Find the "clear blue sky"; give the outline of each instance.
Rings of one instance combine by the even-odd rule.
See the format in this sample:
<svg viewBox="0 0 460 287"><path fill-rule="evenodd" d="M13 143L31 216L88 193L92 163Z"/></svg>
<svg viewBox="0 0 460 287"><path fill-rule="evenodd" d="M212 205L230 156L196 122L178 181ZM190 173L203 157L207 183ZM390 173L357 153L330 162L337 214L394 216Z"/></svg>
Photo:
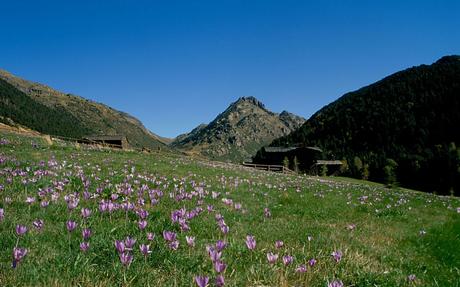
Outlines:
<svg viewBox="0 0 460 287"><path fill-rule="evenodd" d="M222 0L202 1L198 0L176 1L76 1L1 1L0 67L27 79L47 84L57 89L101 102L136 116L151 130L159 135L171 137L190 130L202 122L208 122L240 96L255 96L273 111L287 110L308 118L317 110L345 93L371 83L401 69L424 63L429 64L446 54L460 54L460 1L403 1L314 1L264 0L228 1Z"/></svg>

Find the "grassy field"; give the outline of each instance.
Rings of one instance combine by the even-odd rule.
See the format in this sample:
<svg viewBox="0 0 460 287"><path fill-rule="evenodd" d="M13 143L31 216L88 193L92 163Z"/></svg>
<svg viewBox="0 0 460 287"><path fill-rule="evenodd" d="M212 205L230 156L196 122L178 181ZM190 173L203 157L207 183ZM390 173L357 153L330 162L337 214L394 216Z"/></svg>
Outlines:
<svg viewBox="0 0 460 287"><path fill-rule="evenodd" d="M181 156L77 148L60 142L48 147L41 139L2 133L0 144L0 286L198 286L195 276L208 277L210 286L243 286L329 286L416 286L460 286L460 202L457 198L441 197L407 190L390 190L378 185L340 179L285 175L253 170L227 164L197 161Z"/></svg>

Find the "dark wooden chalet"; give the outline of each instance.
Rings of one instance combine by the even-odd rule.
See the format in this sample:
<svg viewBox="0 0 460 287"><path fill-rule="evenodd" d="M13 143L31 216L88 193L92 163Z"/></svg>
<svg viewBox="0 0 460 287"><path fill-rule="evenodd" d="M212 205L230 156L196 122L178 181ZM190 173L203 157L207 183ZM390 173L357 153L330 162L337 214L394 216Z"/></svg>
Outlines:
<svg viewBox="0 0 460 287"><path fill-rule="evenodd" d="M253 163L261 164L274 165L283 165L286 158L288 159L289 163L289 168L293 170L297 169L300 171L309 171L312 165L318 160L322 158L322 149L315 147L264 147L259 151L253 159L252 158ZM295 162L297 162L297 167L295 166Z"/></svg>
<svg viewBox="0 0 460 287"><path fill-rule="evenodd" d="M99 144L104 146L108 146L113 148L128 149L129 145L128 141L126 137L122 135L93 135L95 136L90 136L84 137L81 141L82 143L91 144Z"/></svg>

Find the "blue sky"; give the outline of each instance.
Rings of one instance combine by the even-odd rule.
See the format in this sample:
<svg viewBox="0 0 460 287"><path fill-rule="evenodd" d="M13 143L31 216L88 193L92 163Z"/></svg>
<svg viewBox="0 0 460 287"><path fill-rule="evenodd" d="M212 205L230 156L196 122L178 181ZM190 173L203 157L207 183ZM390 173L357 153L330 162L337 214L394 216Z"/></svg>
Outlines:
<svg viewBox="0 0 460 287"><path fill-rule="evenodd" d="M256 1L198 1L61 1L1 1L2 30L0 44L0 67L27 79L47 84L57 89L101 102L136 116L151 130L159 135L171 137L190 130L199 124L209 122L240 96L255 96L275 112L287 110L308 118L317 110L345 93L376 81L398 70L425 63L429 64L446 54L460 54L460 1L337 1Z"/></svg>

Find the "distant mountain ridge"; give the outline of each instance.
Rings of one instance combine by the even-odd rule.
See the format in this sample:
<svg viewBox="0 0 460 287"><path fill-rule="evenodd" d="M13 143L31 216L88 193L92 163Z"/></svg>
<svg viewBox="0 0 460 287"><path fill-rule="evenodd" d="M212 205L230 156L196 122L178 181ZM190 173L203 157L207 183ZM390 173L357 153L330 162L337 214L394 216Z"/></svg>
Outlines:
<svg viewBox="0 0 460 287"><path fill-rule="evenodd" d="M460 56L445 56L431 65L422 65L404 70L391 75L375 83L345 95L318 111L297 130L290 134L273 141L270 146L287 146L295 144L301 144L319 146L328 153L331 158L344 159L348 161L349 174L356 177L361 177L383 182L398 182L404 186L427 191L448 194L455 193L460 196Z"/></svg>
<svg viewBox="0 0 460 287"><path fill-rule="evenodd" d="M171 146L185 151L191 154L197 154L202 155L211 159L222 160L242 161L251 157L260 147L269 143L276 138L288 134L299 127L304 123L305 119L288 112L284 111L280 114L269 111L260 101L253 97L242 97L233 103L223 112L207 125L203 124L194 129L190 133L178 136L171 144Z"/></svg>
<svg viewBox="0 0 460 287"><path fill-rule="evenodd" d="M5 108L8 103L8 117L3 116L3 122L13 121L28 127L37 129L38 131L55 135L77 137L88 135L112 135L121 134L125 135L132 146L139 148L143 147L150 148L165 147L168 140L157 135L146 129L140 121L134 117L124 112L119 111L103 104L99 103L73 95L60 92L45 85L33 82L19 78L4 70L0 70L0 79L2 82L0 93L2 102L0 102ZM62 127L55 126L51 123L45 126L37 123L37 120L41 122L46 121L51 114L58 114ZM24 107L33 105L38 107L37 109L28 111L28 114L24 114L24 108L18 109L13 100L18 98L20 97ZM16 97L6 100L11 93L15 93Z"/></svg>

